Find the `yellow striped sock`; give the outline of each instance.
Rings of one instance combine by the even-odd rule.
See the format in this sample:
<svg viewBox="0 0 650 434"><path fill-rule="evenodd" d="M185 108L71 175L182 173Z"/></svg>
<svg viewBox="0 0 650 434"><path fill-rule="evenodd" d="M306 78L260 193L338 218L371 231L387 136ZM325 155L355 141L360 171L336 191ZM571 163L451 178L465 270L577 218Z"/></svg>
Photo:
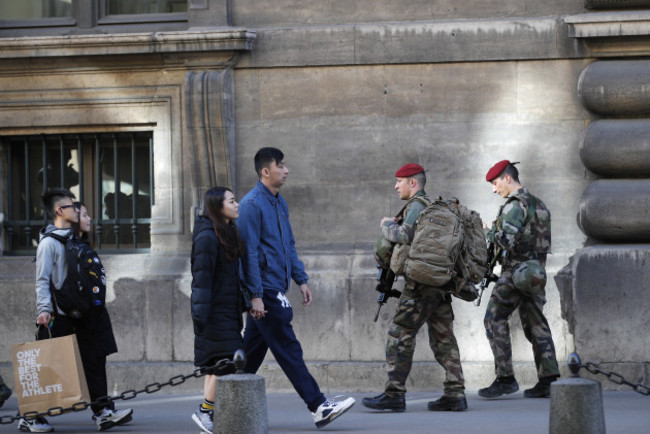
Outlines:
<svg viewBox="0 0 650 434"><path fill-rule="evenodd" d="M200 405L201 411L207 412L213 410L214 406L214 402L208 401L206 398L202 404Z"/></svg>

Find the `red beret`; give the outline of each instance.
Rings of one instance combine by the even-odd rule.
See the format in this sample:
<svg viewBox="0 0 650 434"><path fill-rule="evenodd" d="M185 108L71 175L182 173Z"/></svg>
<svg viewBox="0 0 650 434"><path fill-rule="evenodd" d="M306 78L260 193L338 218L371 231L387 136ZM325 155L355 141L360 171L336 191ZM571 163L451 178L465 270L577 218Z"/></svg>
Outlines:
<svg viewBox="0 0 650 434"><path fill-rule="evenodd" d="M486 178L487 182L490 182L502 173L510 162L509 160L502 160L494 165L487 173Z"/></svg>
<svg viewBox="0 0 650 434"><path fill-rule="evenodd" d="M395 177L402 178L413 176L421 172L424 172L424 168L417 164L412 163L408 163L403 166L395 173Z"/></svg>

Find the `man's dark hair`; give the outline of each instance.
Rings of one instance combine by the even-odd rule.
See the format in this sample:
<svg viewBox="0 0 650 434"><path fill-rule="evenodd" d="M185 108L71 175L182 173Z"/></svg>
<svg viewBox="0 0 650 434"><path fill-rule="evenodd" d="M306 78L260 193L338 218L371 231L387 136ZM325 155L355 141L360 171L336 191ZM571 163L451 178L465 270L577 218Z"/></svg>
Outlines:
<svg viewBox="0 0 650 434"><path fill-rule="evenodd" d="M274 161L277 165L284 159L284 155L281 150L273 147L265 147L258 150L254 158L255 168L259 178L261 178L261 172L263 168L268 168Z"/></svg>
<svg viewBox="0 0 650 434"><path fill-rule="evenodd" d="M519 178L518 179L519 174L518 169L512 164L508 164L499 177L499 178L503 178L507 175L510 175L513 181L520 183Z"/></svg>
<svg viewBox="0 0 650 434"><path fill-rule="evenodd" d="M42 198L42 202L44 210L49 218L54 218L55 212L55 204L64 198L69 198L73 200L75 199L75 195L66 188L49 188L43 193Z"/></svg>

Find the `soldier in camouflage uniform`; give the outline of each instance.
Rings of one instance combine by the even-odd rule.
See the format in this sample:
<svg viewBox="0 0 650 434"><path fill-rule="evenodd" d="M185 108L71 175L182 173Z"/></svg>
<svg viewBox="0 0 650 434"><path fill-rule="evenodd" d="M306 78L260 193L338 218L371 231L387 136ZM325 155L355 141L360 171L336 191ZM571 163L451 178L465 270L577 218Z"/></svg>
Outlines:
<svg viewBox="0 0 650 434"><path fill-rule="evenodd" d="M486 398L492 398L518 391L519 387L514 376L510 335L508 320L517 307L525 336L532 345L539 381L534 387L525 391L524 396L528 398L550 397L550 384L560 376L550 327L543 313L543 307L546 302L545 292L546 276L545 266L547 253L550 249L550 214L543 202L531 194L520 184L515 163L504 160L492 167L485 178L492 184L494 192L507 199L487 235L488 240L493 242L502 267L502 273L493 290L486 311L484 322L486 332L495 360L496 380L488 387L479 390L479 395Z"/></svg>
<svg viewBox="0 0 650 434"><path fill-rule="evenodd" d="M405 411L406 380L411 369L418 330L426 323L428 327L429 343L436 359L445 370L444 394L440 399L427 403L430 411L461 411L468 408L464 392L464 380L457 342L453 332L453 324L454 316L449 292L439 288L423 285L407 279L388 333L386 348L386 358L388 366L388 380L385 387L385 392L378 396L363 399L362 404L370 409L401 411ZM423 189L426 181L424 170L420 165L408 164L396 171L397 182L395 187L401 199L409 201L396 218L387 217L381 220L381 228L384 238L391 242L399 244L410 244L414 236L416 220L421 211L430 203Z"/></svg>

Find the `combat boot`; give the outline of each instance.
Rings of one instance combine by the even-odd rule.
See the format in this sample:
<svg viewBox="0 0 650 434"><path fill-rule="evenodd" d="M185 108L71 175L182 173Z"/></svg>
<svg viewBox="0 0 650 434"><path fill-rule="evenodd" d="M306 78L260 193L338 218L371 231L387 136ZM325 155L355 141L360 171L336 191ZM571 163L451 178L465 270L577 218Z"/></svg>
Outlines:
<svg viewBox="0 0 650 434"><path fill-rule="evenodd" d="M560 376L550 376L546 377L540 378L539 382L532 388L524 391L524 398L545 398L550 397L550 387L551 383L557 380Z"/></svg>
<svg viewBox="0 0 650 434"><path fill-rule="evenodd" d="M497 377L493 383L489 387L481 389L478 392L479 396L486 398L494 398L506 394L510 394L518 391L519 387L513 375L509 377Z"/></svg>
<svg viewBox="0 0 650 434"><path fill-rule="evenodd" d="M363 398L362 405L368 408L378 410L389 410L397 412L401 412L405 411L405 399L404 395L389 396L385 393L372 398Z"/></svg>
<svg viewBox="0 0 650 434"><path fill-rule="evenodd" d="M428 409L431 411L463 411L468 408L466 398L464 397L453 397L443 396L437 400L428 402Z"/></svg>

